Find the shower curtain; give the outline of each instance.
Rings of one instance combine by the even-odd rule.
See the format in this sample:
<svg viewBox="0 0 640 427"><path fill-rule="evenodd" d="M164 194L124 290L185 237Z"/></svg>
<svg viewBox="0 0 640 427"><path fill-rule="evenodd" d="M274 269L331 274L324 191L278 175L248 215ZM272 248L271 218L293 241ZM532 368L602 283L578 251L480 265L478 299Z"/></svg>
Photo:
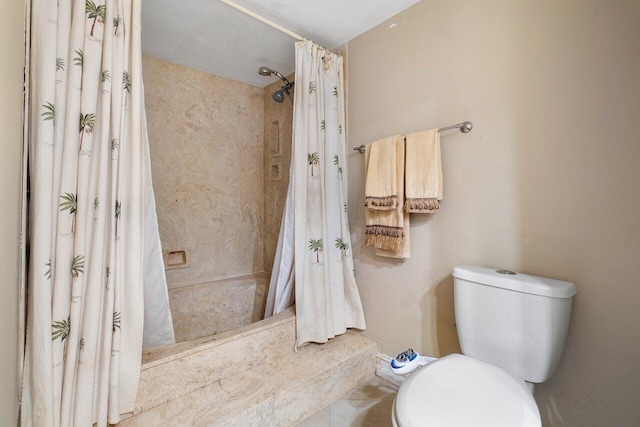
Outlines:
<svg viewBox="0 0 640 427"><path fill-rule="evenodd" d="M345 116L344 103L343 58L309 41L296 42L296 84L294 104L292 165L288 195L269 292L267 313L282 311L291 300L291 295L295 292L297 336L297 346L309 342L323 342L345 332L347 328L365 329L365 322L361 303L354 276L349 227L347 218Z"/></svg>
<svg viewBox="0 0 640 427"><path fill-rule="evenodd" d="M31 192L30 205L30 259L27 298L27 330L21 413L23 426L105 426L119 421L120 414L133 411L139 378L144 324L165 328L164 332L157 331L148 338L154 342L173 342L171 324L151 187L141 68L141 34L140 0L33 0L31 5L29 163ZM143 285L154 291L157 316L147 316L143 302L147 292Z"/></svg>

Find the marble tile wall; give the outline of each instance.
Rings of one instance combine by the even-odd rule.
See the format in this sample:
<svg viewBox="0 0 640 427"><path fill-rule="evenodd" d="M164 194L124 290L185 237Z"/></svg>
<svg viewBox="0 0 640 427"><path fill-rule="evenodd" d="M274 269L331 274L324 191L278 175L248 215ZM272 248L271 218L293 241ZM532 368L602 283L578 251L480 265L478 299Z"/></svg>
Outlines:
<svg viewBox="0 0 640 427"><path fill-rule="evenodd" d="M272 98L272 94L281 87L282 82L276 82L264 88L264 208L264 250L263 254L264 264L264 271L270 272L272 269L289 181L289 170L291 162L293 109L292 97L287 96L283 103L276 103ZM295 79L293 73L286 77L292 83Z"/></svg>
<svg viewBox="0 0 640 427"><path fill-rule="evenodd" d="M221 333L261 320L263 315L266 301L267 278L264 272L252 275L189 286L174 288L169 290L169 297L176 341L181 342Z"/></svg>
<svg viewBox="0 0 640 427"><path fill-rule="evenodd" d="M161 240L164 251L187 248L190 256L190 268L167 270L167 279L170 288L211 282L263 271L263 139L264 89L234 81L147 56L143 56L143 72L153 178Z"/></svg>
<svg viewBox="0 0 640 427"><path fill-rule="evenodd" d="M261 272L271 272L288 185L291 151L293 103L290 96L282 103L276 103L271 96L282 84L277 82L262 89L147 56L143 56L143 68L153 179L163 251L187 250L188 268L166 268L176 339L180 342L226 331L262 319L269 277ZM293 74L287 77L293 81Z"/></svg>

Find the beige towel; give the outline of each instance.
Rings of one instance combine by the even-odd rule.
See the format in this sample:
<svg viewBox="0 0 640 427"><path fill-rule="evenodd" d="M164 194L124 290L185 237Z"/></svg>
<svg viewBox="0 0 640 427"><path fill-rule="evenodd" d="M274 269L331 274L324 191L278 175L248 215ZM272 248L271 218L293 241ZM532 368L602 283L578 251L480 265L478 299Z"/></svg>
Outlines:
<svg viewBox="0 0 640 427"><path fill-rule="evenodd" d="M394 258L410 258L410 214L405 212L403 214L403 241L402 248L398 251L387 250L375 248L376 255L385 257ZM399 209L402 210L402 204Z"/></svg>
<svg viewBox="0 0 640 427"><path fill-rule="evenodd" d="M398 202L393 210L382 210L369 208L365 208L366 223L365 238L365 245L376 247L376 253L382 256L402 258L409 256L408 234L409 228L408 214L403 213L404 181L404 142L402 136L396 136L391 138L394 148L391 158L386 161L395 160L395 182L393 186L396 190L396 198ZM365 154L365 174L368 186L369 180L377 178L372 174L372 169L380 165L382 159L372 163L372 156L375 152L374 143L367 146ZM387 188L391 188L392 184L386 184Z"/></svg>
<svg viewBox="0 0 640 427"><path fill-rule="evenodd" d="M396 145L396 141L403 138L399 136L395 136L379 140L374 142L367 147L366 153L368 161L368 168L366 173L365 192L365 208L375 210L393 210L403 203L398 199L397 170L398 163L397 158L398 154ZM401 161L404 162L403 156Z"/></svg>
<svg viewBox="0 0 640 427"><path fill-rule="evenodd" d="M441 159L440 138L438 128L426 131L406 135L406 159L405 192L406 199L405 206L405 211L411 213L433 213L439 209L438 201L443 199L443 181Z"/></svg>

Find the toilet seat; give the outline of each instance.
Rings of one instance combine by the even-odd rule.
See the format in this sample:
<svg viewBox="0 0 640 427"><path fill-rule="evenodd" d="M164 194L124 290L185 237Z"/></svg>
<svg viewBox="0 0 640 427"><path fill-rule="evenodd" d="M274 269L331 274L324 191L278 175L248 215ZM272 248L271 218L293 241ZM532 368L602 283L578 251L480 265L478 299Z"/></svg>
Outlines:
<svg viewBox="0 0 640 427"><path fill-rule="evenodd" d="M541 420L537 406L524 381L495 366L458 354L453 354L442 358L414 372L400 388L393 407L393 422L395 427L410 427L435 426L439 427L470 426L541 427Z"/></svg>

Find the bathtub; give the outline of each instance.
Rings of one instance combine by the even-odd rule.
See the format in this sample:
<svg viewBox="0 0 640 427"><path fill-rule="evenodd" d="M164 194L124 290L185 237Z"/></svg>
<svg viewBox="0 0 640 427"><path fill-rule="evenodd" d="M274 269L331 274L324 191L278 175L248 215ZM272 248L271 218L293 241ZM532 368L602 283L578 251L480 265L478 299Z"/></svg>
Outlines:
<svg viewBox="0 0 640 427"><path fill-rule="evenodd" d="M269 273L257 273L198 284L171 288L169 290L169 299L175 334L176 342L183 342L227 332L259 321L263 319L269 281Z"/></svg>
<svg viewBox="0 0 640 427"><path fill-rule="evenodd" d="M295 308L291 307L275 316L220 334L165 346L144 350L136 404L132 414L123 414L119 427L179 426L236 427L289 427L295 425L368 380L375 374L377 344L358 332L349 331L323 344L308 344L294 351L295 335Z"/></svg>
<svg viewBox="0 0 640 427"><path fill-rule="evenodd" d="M170 300L178 343L143 350L141 371L135 405L131 412L122 415L119 427L177 426L262 427L266 425L282 427L295 425L375 375L377 343L356 332L349 331L325 344L309 344L294 352L296 337L295 306L266 319L259 320L263 314L269 276L264 274L240 277L196 285L170 289ZM225 300L222 295L231 296Z"/></svg>
<svg viewBox="0 0 640 427"><path fill-rule="evenodd" d="M180 407L187 411L192 394L212 384L219 383L244 371L262 360L277 360L280 353L292 353L295 340L295 306L290 308L272 317L223 333L203 337L166 346L157 347L143 350L141 373L135 407L132 413L124 414L118 426L127 427L135 426L162 425L145 422L145 416L167 417L165 406L174 401L183 401ZM229 405L235 402L222 402L216 399L216 405ZM195 421L187 423L195 425Z"/></svg>

